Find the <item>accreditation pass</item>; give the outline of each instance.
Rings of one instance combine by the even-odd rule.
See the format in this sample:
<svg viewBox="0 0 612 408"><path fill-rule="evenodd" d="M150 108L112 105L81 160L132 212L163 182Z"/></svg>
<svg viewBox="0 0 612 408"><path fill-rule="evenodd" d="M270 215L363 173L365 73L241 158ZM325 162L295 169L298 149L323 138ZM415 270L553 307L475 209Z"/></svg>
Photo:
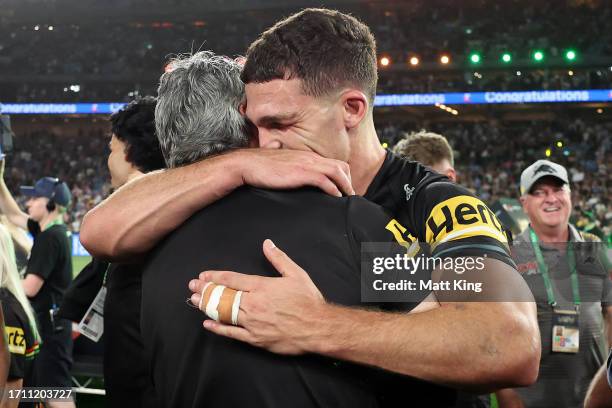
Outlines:
<svg viewBox="0 0 612 408"><path fill-rule="evenodd" d="M103 335L104 305L107 291L106 286L102 286L86 313L78 325L79 332L96 343Z"/></svg>

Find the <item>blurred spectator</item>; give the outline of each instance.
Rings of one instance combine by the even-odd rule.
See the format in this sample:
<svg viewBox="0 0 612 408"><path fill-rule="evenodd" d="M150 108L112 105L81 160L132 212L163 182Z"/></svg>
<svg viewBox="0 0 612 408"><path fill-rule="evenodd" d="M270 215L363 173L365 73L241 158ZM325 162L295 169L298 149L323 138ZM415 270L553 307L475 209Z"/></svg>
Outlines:
<svg viewBox="0 0 612 408"><path fill-rule="evenodd" d="M408 132L424 127L431 131L445 135L455 151L457 177L460 183L473 190L478 196L491 203L503 197L515 197L518 178L522 169L535 160L545 157L546 150L550 149L550 159L567 167L572 183L572 201L574 205L573 217L584 217L585 212L589 217L588 222L580 222L577 226L587 229L606 241L612 232L612 191L609 187L612 177L608 163L612 162L612 123L585 124L581 119L570 121L546 122L542 121L497 123L493 121L473 123L460 122L434 123L427 126L416 126L412 123L405 125L398 122L379 124L377 131L382 140L393 146Z"/></svg>
<svg viewBox="0 0 612 408"><path fill-rule="evenodd" d="M411 160L419 162L430 167L437 172L445 175L451 180L457 182L454 166L454 158L453 151L447 140L441 135L434 133L423 131L412 133L407 135L396 144L393 150L394 153L404 156Z"/></svg>

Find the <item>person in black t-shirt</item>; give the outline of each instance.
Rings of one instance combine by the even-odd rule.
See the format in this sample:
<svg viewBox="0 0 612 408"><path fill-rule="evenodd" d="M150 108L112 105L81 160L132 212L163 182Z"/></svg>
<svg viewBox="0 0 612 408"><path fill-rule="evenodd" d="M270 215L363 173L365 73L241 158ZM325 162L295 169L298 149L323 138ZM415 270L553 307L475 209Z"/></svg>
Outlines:
<svg viewBox="0 0 612 408"><path fill-rule="evenodd" d="M5 320L4 332L10 354L10 363L6 390L18 390L24 387L33 386L24 379L29 377L32 367L32 363L39 351L39 336L33 310L23 290L15 261L15 252L9 232L4 226L0 225L0 299ZM10 407L17 406L20 398L13 398L9 399L10 395L5 391L3 403Z"/></svg>
<svg viewBox="0 0 612 408"><path fill-rule="evenodd" d="M48 387L70 387L72 383L70 373L72 362L71 322L56 315L62 300L64 292L72 280L71 250L68 230L63 222L63 216L71 200L71 194L67 184L53 177L40 178L33 187L21 187L21 193L30 197L26 204L28 210L28 214L21 211L5 185L3 177L0 177L0 208L12 223L22 228L27 228L33 237L34 241L22 283L25 293L30 300L38 321L41 340L40 352L36 360L32 378L30 382L33 386ZM75 405L69 401L49 401L45 402L51 407L58 406L66 407ZM4 159L0 164L0 173L4 173Z"/></svg>

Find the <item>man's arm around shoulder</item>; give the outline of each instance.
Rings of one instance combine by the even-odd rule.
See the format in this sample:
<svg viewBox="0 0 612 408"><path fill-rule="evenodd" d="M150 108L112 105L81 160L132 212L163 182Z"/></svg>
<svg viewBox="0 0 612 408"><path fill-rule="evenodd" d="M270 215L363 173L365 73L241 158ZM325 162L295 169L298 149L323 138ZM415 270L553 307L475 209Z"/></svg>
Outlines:
<svg viewBox="0 0 612 408"><path fill-rule="evenodd" d="M350 181L350 173L347 163L321 157L311 152L268 149L242 149L210 158L187 166L149 173L124 185L86 215L81 226L80 237L82 243L93 256L106 260L121 261L146 253L162 238L199 210L225 196L235 189L245 184L259 187L285 189L309 185L317 187L331 195L354 194Z"/></svg>

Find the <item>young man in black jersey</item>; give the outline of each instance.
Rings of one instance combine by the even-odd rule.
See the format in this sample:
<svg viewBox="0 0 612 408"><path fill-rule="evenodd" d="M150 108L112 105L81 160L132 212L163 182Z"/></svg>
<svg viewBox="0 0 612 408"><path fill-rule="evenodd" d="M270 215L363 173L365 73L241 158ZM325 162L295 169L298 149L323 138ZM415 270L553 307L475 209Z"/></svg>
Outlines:
<svg viewBox="0 0 612 408"><path fill-rule="evenodd" d="M141 180L90 213L84 221L82 238L89 249L110 256L122 256L145 251L197 210L244 184L274 188L289 188L312 183L331 193L355 192L384 207L407 228L399 233L406 242L418 240L431 245L435 254L450 256L488 256L484 273L506 283L508 299L524 299L525 286L521 284L506 250L507 239L499 222L481 201L464 188L384 150L377 139L373 121L373 103L377 79L375 43L367 27L352 17L333 11L308 9L276 24L250 47L242 76L246 84L246 115L257 128L261 150L242 150ZM259 279L227 272L206 274L205 278L247 292L241 302L240 328L206 322L207 329L280 353L298 354L312 352L380 367L433 383L490 391L506 384L525 385L535 381L540 352L535 308L532 302L442 302L442 307L415 315L393 314L338 307L327 302L310 286L302 291L305 275L276 247L265 251L283 278ZM445 386L427 386L415 381L409 392L411 401L427 402L431 396L447 395L452 399L453 391ZM117 215L124 227L116 232L107 228L104 220ZM349 163L353 186L347 186L347 170L340 162ZM106 242L89 241L94 234L104 234ZM164 191L152 200L146 198L155 191ZM143 214L142 205L144 201L151 204ZM323 160L316 154L336 160Z"/></svg>
<svg viewBox="0 0 612 408"><path fill-rule="evenodd" d="M31 386L48 387L71 387L72 346L71 329L71 322L56 315L64 293L72 280L72 266L69 233L63 221L63 217L71 201L71 193L66 183L52 177L40 178L33 187L21 187L22 194L30 197L26 204L28 213L21 211L4 182L4 159L0 163L0 209L14 225L24 229L28 229L34 238L31 254L27 265L25 277L22 282L25 293L30 300L38 321L40 335L42 342L39 355L35 361L32 379L27 381ZM74 407L73 401L45 401L51 407Z"/></svg>

